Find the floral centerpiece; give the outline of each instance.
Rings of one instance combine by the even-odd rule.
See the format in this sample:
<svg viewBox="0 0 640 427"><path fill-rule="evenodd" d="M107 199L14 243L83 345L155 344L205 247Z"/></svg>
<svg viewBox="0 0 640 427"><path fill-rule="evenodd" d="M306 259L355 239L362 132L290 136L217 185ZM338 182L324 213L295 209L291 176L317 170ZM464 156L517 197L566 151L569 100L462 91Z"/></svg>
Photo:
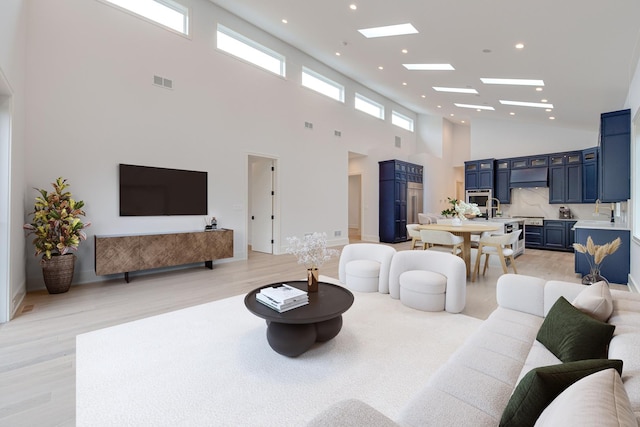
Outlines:
<svg viewBox="0 0 640 427"><path fill-rule="evenodd" d="M583 284L592 284L602 280L608 283L608 281L604 277L600 275L600 267L606 256L612 254L617 251L621 244L620 236L611 242L601 245L595 245L590 235L588 236L586 246L575 242L573 245L575 251L585 254L590 266L590 273L583 277Z"/></svg>
<svg viewBox="0 0 640 427"><path fill-rule="evenodd" d="M296 256L299 264L303 265L307 268L309 289L310 292L317 292L318 283L317 285L319 273L318 269L333 256L337 256L340 251L333 249L327 249L327 243L326 234L315 232L314 233L305 235L302 240L297 237L288 237L287 240L289 245L286 249L286 253L292 254Z"/></svg>
<svg viewBox="0 0 640 427"><path fill-rule="evenodd" d="M36 189L39 194L35 201L32 222L26 224L22 227L30 234L36 235L33 241L36 256L42 254L42 264L45 283L50 293L58 293L65 292L69 289L71 282L75 256L69 253L76 250L82 240L86 240L86 235L83 230L91 224L83 223L80 217L85 215L83 208L85 202L74 200L70 192L65 190L69 187L66 179L59 177L52 185L55 191L49 192L43 189ZM63 267L67 272L63 274L58 270Z"/></svg>
<svg viewBox="0 0 640 427"><path fill-rule="evenodd" d="M474 217L481 214L477 204L473 203L468 203L447 197L448 201L451 205L451 207L442 211L441 214L447 218L450 216L455 219L464 220Z"/></svg>

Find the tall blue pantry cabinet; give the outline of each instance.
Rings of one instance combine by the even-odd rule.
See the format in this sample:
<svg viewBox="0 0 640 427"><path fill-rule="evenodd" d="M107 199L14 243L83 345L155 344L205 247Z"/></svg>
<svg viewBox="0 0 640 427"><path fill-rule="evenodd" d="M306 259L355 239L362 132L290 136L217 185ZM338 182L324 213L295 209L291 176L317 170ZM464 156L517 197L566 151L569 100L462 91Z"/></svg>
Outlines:
<svg viewBox="0 0 640 427"><path fill-rule="evenodd" d="M379 238L381 242L390 243L397 243L407 241L408 239L406 227L407 223L407 195L408 183L412 182L422 184L423 180L423 166L397 160L388 160L379 162Z"/></svg>

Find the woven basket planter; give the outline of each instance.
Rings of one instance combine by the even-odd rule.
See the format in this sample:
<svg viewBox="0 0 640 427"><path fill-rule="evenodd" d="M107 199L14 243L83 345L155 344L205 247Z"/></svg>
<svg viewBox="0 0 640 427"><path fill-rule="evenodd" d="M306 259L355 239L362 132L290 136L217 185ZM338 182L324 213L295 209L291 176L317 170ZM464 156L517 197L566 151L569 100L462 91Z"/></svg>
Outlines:
<svg viewBox="0 0 640 427"><path fill-rule="evenodd" d="M47 289L50 294L66 293L70 288L72 282L76 257L74 254L68 254L66 255L52 256L51 259L42 258L41 263L43 273L44 281Z"/></svg>

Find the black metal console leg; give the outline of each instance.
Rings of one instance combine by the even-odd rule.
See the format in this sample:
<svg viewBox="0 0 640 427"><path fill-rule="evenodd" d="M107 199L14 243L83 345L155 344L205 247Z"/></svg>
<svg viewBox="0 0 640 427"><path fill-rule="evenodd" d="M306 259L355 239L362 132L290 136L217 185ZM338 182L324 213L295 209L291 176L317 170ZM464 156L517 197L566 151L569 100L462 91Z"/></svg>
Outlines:
<svg viewBox="0 0 640 427"><path fill-rule="evenodd" d="M129 272L125 272L124 275L124 276L126 283L129 283L130 282L129 277Z"/></svg>
<svg viewBox="0 0 640 427"><path fill-rule="evenodd" d="M211 260L207 261L205 261L205 266L210 269L213 269L213 261Z"/></svg>

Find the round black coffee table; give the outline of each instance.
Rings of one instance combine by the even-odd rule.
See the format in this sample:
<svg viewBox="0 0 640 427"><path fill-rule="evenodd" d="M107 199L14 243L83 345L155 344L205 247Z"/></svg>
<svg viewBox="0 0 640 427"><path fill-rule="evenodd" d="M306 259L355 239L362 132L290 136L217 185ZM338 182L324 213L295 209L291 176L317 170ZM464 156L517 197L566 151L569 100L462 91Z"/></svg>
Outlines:
<svg viewBox="0 0 640 427"><path fill-rule="evenodd" d="M325 342L335 337L342 328L342 314L350 308L354 300L353 294L348 290L340 286L322 282L318 282L318 292L308 292L309 304L281 313L266 306L256 300L256 295L262 288L278 286L284 283L306 291L307 281L289 281L275 283L261 287L252 291L245 296L244 303L248 310L255 315L266 320L267 324L267 339L272 349L280 354L291 357L295 357L305 352L312 347L315 342Z"/></svg>

